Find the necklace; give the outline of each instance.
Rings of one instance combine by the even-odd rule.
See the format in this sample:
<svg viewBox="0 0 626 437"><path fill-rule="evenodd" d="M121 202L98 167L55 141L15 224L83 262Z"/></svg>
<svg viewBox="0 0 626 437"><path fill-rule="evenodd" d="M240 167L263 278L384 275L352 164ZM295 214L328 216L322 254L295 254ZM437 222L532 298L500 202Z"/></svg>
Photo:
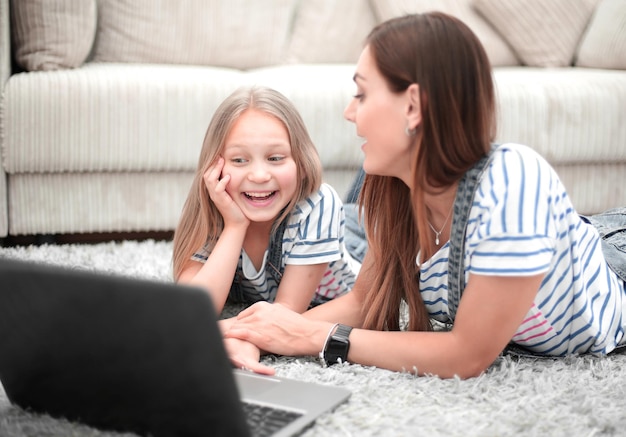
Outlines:
<svg viewBox="0 0 626 437"><path fill-rule="evenodd" d="M452 211L454 206L454 204L453 204L445 220L443 225L439 231L436 230L431 223L427 220L428 225L435 234L435 243L438 247L440 243L440 236L444 229L447 224L448 221L451 216Z"/></svg>

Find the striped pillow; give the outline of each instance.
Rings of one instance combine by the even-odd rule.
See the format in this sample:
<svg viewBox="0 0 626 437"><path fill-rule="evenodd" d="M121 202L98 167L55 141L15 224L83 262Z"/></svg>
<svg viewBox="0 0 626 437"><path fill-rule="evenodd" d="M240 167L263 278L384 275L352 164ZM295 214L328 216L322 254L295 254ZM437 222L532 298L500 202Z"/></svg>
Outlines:
<svg viewBox="0 0 626 437"><path fill-rule="evenodd" d="M576 48L599 0L474 0L474 8L485 17L510 45L524 65L539 67L561 67L573 65Z"/></svg>
<svg viewBox="0 0 626 437"><path fill-rule="evenodd" d="M96 13L96 0L12 0L10 5L11 15L11 27L15 58L18 65L28 71L67 69L81 66L87 58L91 50L95 36L97 18Z"/></svg>

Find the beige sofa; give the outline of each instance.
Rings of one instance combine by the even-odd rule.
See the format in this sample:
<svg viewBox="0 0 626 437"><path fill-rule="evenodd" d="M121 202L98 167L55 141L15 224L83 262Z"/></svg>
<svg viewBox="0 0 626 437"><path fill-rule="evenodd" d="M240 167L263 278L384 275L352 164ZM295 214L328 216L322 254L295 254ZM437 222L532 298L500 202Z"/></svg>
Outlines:
<svg viewBox="0 0 626 437"><path fill-rule="evenodd" d="M241 84L272 85L292 99L301 112L320 153L327 181L343 194L362 158L353 125L343 120L342 111L355 89L351 79L364 36L376 23L396 15L436 8L459 16L473 28L484 43L493 64L500 105L498 140L523 142L537 149L558 169L579 212L590 213L626 203L626 2L620 0L307 0L0 0L0 137L3 157L0 172L0 237L21 235L165 231L174 229L194 171L206 126L219 102Z"/></svg>

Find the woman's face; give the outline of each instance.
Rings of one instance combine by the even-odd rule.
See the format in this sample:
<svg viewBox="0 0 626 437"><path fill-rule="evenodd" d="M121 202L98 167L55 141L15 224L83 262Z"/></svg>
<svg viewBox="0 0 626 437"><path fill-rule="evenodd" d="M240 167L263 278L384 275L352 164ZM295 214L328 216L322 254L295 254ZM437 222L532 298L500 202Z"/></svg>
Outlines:
<svg viewBox="0 0 626 437"><path fill-rule="evenodd" d="M365 140L361 147L365 156L363 166L366 173L376 175L400 177L406 183L410 183L412 151L415 145L415 137L407 135L406 128L413 129L416 124L411 111L416 110L412 106L411 96L409 90L399 93L392 93L377 67L367 45L358 60L354 78L357 88L356 94L344 111L345 118L349 121L355 123L357 135Z"/></svg>

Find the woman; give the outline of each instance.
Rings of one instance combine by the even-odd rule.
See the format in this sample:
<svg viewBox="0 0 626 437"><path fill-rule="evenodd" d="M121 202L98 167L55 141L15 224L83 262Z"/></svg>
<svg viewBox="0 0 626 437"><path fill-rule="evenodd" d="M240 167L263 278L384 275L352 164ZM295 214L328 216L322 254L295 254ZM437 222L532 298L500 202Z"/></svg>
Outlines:
<svg viewBox="0 0 626 437"><path fill-rule="evenodd" d="M320 352L326 362L346 361L395 370L466 378L482 374L511 341L535 353L556 356L585 352L608 353L624 342L624 281L606 264L597 230L577 215L560 180L549 164L528 147L507 143L491 150L495 129L495 97L489 61L477 37L460 21L441 12L395 18L380 25L370 33L354 74L357 93L344 112L347 119L355 124L363 143L365 179L360 196L364 212L369 248L352 292L301 316L282 307L257 304L243 312L225 336L251 341L265 351L287 355L313 355ZM467 202L467 227L454 244L460 244L463 279L459 304L448 290L450 239L457 190L466 189L464 176L486 160L486 168L478 174L475 194ZM408 331L400 331L399 317L401 302L406 301L409 314ZM454 324L449 331L432 330L431 319ZM254 364L252 370L263 371L265 366Z"/></svg>

